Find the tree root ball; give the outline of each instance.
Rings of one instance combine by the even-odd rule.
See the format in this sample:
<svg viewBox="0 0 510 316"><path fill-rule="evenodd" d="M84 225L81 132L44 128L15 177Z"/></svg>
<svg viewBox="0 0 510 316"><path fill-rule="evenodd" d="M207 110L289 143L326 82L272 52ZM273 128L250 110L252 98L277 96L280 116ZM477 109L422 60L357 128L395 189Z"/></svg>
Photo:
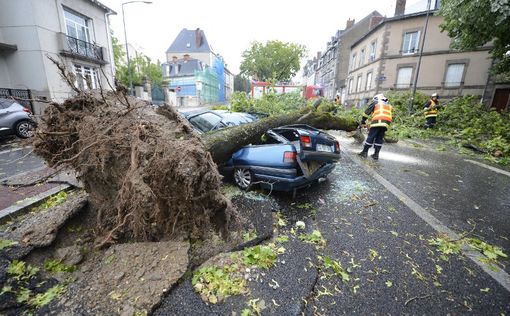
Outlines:
<svg viewBox="0 0 510 316"><path fill-rule="evenodd" d="M157 108L143 101L114 92L92 94L83 92L61 104L52 103L46 110L34 140L34 151L46 160L52 168L71 168L76 171L97 210L98 246L120 241L136 241L159 240L184 234L188 237L204 238L209 232L215 230L227 235L228 228L238 221L238 215L228 199L219 192L221 179L216 166L201 140L186 120L181 118L173 108L166 106Z"/></svg>

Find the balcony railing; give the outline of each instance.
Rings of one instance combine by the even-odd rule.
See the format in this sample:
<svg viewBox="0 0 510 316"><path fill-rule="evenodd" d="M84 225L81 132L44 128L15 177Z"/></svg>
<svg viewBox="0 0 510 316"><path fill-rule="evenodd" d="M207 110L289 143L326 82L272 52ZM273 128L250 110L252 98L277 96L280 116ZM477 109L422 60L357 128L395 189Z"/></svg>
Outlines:
<svg viewBox="0 0 510 316"><path fill-rule="evenodd" d="M102 63L106 63L105 62L103 51L103 47L69 36L65 34L61 33L62 42L63 46L62 53L75 57L79 58L81 57L86 59L98 61Z"/></svg>

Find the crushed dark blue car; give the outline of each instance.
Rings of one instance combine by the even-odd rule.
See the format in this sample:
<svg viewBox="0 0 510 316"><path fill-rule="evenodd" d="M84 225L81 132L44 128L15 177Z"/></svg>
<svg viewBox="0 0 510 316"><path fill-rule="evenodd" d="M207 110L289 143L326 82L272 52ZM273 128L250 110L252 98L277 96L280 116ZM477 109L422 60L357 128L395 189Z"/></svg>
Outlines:
<svg viewBox="0 0 510 316"><path fill-rule="evenodd" d="M231 159L222 167L222 172L232 175L237 185L243 190L247 190L256 185L272 190L283 191L291 191L308 186L321 179L325 179L333 170L336 162L340 159L340 146L338 141L331 135L307 125L288 125L268 130L263 136L260 144L255 144L244 147L233 154Z"/></svg>

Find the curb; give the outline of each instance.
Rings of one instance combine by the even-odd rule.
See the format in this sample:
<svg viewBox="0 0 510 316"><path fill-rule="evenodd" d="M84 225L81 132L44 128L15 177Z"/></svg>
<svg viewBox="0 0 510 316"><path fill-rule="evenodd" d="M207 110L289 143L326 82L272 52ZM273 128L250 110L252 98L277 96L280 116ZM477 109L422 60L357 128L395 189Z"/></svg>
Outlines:
<svg viewBox="0 0 510 316"><path fill-rule="evenodd" d="M52 195L53 195L59 192L67 189L72 186L66 184L61 184L56 187L21 201L19 204L15 204L1 210L0 211L0 222L3 222L6 218L11 216L24 210L36 204Z"/></svg>

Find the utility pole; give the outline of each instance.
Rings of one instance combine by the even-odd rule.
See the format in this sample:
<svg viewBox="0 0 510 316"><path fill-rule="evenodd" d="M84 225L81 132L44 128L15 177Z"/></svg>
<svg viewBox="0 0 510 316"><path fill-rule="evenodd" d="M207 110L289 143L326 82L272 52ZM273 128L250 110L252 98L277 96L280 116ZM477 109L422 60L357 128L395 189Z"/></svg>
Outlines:
<svg viewBox="0 0 510 316"><path fill-rule="evenodd" d="M414 79L412 95L409 103L408 110L409 113L412 113L413 109L413 105L416 93L418 80L423 52L426 36L428 25L430 14L431 0L428 0L427 6L427 10L425 26L423 34L423 38L419 52L419 57L416 72L415 78Z"/></svg>

